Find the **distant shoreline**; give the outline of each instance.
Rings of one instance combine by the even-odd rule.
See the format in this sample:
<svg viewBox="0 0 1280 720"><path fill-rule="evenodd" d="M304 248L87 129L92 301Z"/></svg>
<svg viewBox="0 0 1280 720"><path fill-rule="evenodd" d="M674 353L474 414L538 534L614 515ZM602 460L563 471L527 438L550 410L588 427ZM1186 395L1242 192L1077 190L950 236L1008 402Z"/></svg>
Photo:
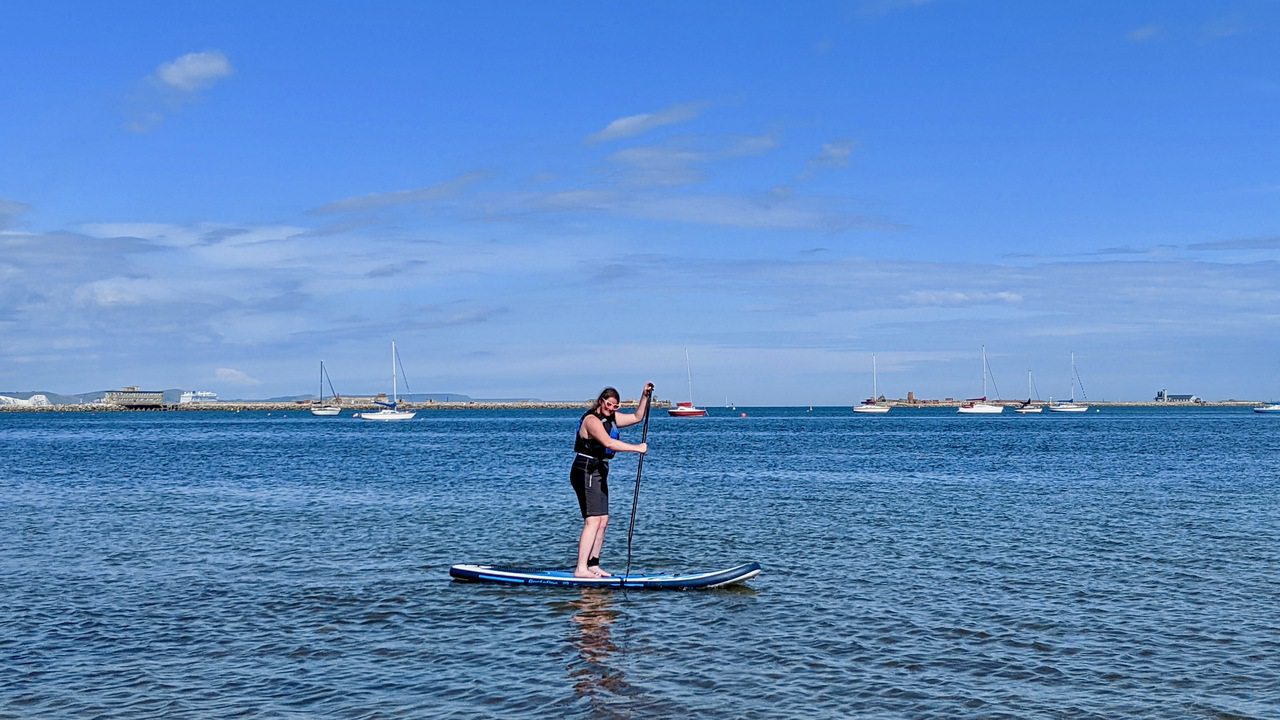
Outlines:
<svg viewBox="0 0 1280 720"><path fill-rule="evenodd" d="M65 404L42 406L0 405L0 412L60 413L111 412L204 412L210 411L229 412L309 412L313 402L222 401L214 403L167 404L159 407L134 408L118 405L90 404ZM590 406L590 401L429 401L418 403L399 403L403 408L419 411L442 410L545 410L584 409ZM1167 403L1148 401L1100 401L1086 403L1091 408L1113 408L1136 407L1161 408L1246 408L1266 405L1266 401L1231 400L1214 402L1206 401L1191 403ZM956 408L963 404L964 400L939 400L941 401L889 402L892 407L905 411L935 408ZM342 410L356 412L379 408L372 400L365 402L343 401ZM722 408L714 406L704 406L713 416L722 412L739 412L738 408ZM670 400L654 400L653 409L665 409L673 406ZM1021 401L1005 401L995 403L1011 408L1020 407ZM635 401L624 401L623 408L635 407ZM784 406L741 406L745 407L806 407L803 405ZM852 407L854 403L821 407ZM1039 407L1049 403L1037 403Z"/></svg>

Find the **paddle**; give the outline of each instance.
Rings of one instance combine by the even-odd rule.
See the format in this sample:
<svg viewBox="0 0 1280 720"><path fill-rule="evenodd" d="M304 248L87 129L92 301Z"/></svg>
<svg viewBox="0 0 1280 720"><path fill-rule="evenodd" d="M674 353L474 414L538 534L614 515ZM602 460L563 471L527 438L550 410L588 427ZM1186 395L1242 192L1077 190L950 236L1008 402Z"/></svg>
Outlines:
<svg viewBox="0 0 1280 720"><path fill-rule="evenodd" d="M629 571L632 558L632 541L638 505L639 492L644 461L646 453L641 453L639 458L628 532L627 559L626 567L621 584L625 589L626 579L629 575ZM647 435L651 406L652 389L647 387L644 394L645 408L645 414L642 426L642 434L641 443L647 442Z"/></svg>

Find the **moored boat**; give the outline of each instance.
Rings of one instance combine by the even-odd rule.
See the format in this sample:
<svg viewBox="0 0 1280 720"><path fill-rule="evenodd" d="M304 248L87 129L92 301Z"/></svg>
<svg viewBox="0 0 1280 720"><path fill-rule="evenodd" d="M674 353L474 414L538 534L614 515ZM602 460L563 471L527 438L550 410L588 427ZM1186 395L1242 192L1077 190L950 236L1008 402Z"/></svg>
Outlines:
<svg viewBox="0 0 1280 720"><path fill-rule="evenodd" d="M1074 354L1072 351L1071 356L1071 374L1069 379L1070 383L1069 400L1055 403L1050 402L1049 409L1052 412L1069 413L1083 413L1089 410L1088 405L1075 402L1074 391L1079 379L1074 359ZM1079 383L1083 396L1085 395L1084 391L1083 384Z"/></svg>
<svg viewBox="0 0 1280 720"><path fill-rule="evenodd" d="M341 399L333 389L331 380L328 378L323 359L320 362L320 381L319 398L318 403L310 408L311 414L315 416L324 416L328 417L340 415L341 410L340 404ZM328 380L331 396L331 402L326 402L324 392L326 380Z"/></svg>
<svg viewBox="0 0 1280 720"><path fill-rule="evenodd" d="M1039 397L1035 390L1032 372L1028 369L1028 399L1019 406L1014 409L1015 412L1021 414L1034 414L1042 412L1044 406L1033 403L1032 397Z"/></svg>
<svg viewBox="0 0 1280 720"><path fill-rule="evenodd" d="M702 417L708 414L706 410L695 406L692 399L692 384L691 367L687 348L685 348L687 376L688 374L689 402L678 402L675 406L668 409L669 416L687 418L698 417Z"/></svg>
<svg viewBox="0 0 1280 720"><path fill-rule="evenodd" d="M675 417L700 417L708 415L706 410L695 406L690 402L678 402L675 406L668 409L669 415Z"/></svg>
<svg viewBox="0 0 1280 720"><path fill-rule="evenodd" d="M983 397L970 399L956 409L961 414L999 414L1003 412L1004 406L990 403L984 395Z"/></svg>
<svg viewBox="0 0 1280 720"><path fill-rule="evenodd" d="M872 396L862 401L859 405L853 407L854 413L867 414L884 414L889 412L891 406L886 403L882 404L879 400L878 385L875 354L872 355L873 385L873 391Z"/></svg>
<svg viewBox="0 0 1280 720"><path fill-rule="evenodd" d="M982 346L982 373L983 395L978 398L970 398L956 410L961 414L999 414L1003 412L1004 406L990 403L986 397L987 379L990 371L985 352L985 346Z"/></svg>
<svg viewBox="0 0 1280 720"><path fill-rule="evenodd" d="M362 420L377 421L405 421L412 420L417 412L399 409L397 382L397 374L398 356L394 339L391 344L392 380L392 393L390 402L374 401L382 408L376 412L370 413L356 413L354 417Z"/></svg>

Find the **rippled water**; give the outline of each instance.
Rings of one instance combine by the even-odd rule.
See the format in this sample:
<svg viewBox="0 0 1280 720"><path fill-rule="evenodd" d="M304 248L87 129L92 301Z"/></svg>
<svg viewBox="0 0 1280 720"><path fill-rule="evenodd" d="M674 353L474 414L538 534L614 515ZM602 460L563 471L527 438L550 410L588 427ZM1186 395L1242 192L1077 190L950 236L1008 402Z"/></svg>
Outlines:
<svg viewBox="0 0 1280 720"><path fill-rule="evenodd" d="M580 524L567 473L576 413L547 411L424 412L410 424L385 424L277 413L0 414L0 717L449 717L1280 718L1280 419L1234 409L1108 410L1083 416L964 417L945 411L896 411L885 417L856 417L846 408L768 409L691 421L654 416L642 482L632 570L713 569L756 559L766 571L744 588L686 593L494 587L451 582L446 569L455 562L569 566ZM613 464L613 523L603 565L621 571L637 463L632 455Z"/></svg>

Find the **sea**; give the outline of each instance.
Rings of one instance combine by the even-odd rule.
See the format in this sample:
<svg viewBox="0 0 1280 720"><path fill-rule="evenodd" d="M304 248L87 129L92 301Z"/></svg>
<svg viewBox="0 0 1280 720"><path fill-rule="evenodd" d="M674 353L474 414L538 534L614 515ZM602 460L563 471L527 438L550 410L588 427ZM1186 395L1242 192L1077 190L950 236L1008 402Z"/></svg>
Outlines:
<svg viewBox="0 0 1280 720"><path fill-rule="evenodd" d="M0 413L0 718L1280 718L1280 418L1229 408L1107 408L1084 414L961 416L952 409L896 409L884 416L856 416L849 407L714 408L701 420L652 416L647 457L619 456L610 475L612 517L601 566L614 573L635 572L714 570L756 560L765 571L744 586L704 591L626 591L471 584L450 580L451 563L570 568L581 521L568 477L577 412L564 410L428 410L409 423L376 423L291 412Z"/></svg>

